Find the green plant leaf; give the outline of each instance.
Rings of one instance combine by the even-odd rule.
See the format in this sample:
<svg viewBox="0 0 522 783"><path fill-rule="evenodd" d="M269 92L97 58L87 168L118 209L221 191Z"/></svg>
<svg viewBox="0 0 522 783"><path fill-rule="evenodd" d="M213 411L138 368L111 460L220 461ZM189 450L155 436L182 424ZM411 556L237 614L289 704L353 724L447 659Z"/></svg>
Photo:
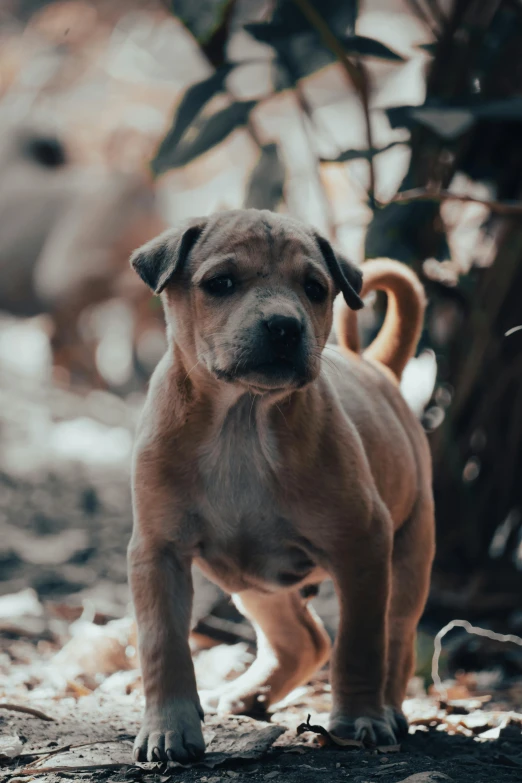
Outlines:
<svg viewBox="0 0 522 783"><path fill-rule="evenodd" d="M207 42L221 23L227 7L232 0L170 0L170 4L171 12L180 19L187 28L198 41L203 44Z"/></svg>
<svg viewBox="0 0 522 783"><path fill-rule="evenodd" d="M171 128L163 139L152 164L153 170L157 172L164 170L163 163L172 156L172 151L176 149L184 134L207 102L216 94L222 90L227 76L235 66L232 64L228 64L207 78L193 85L187 89L176 110Z"/></svg>
<svg viewBox="0 0 522 783"><path fill-rule="evenodd" d="M509 98L492 101L475 101L454 105L431 102L418 106L401 106L388 108L386 112L392 128L403 127L411 128L416 125L423 125L429 128L440 137L450 140L457 138L467 131L477 120L504 121L522 122L522 97L514 96Z"/></svg>
<svg viewBox="0 0 522 783"><path fill-rule="evenodd" d="M157 175L169 169L182 167L206 152L221 142L234 130L247 122L251 111L256 105L258 101L253 100L249 101L238 101L215 113L203 122L194 139L189 141L185 140L176 145L168 145L164 142L161 146L160 150L151 165L154 172Z"/></svg>
<svg viewBox="0 0 522 783"><path fill-rule="evenodd" d="M341 153L335 158L320 158L320 162L325 163L341 163L359 159L364 159L368 160L372 157L388 150L398 145L406 144L409 142L401 141L394 141L382 148L373 148L371 151L367 149L358 150L354 149L347 150Z"/></svg>
<svg viewBox="0 0 522 783"><path fill-rule="evenodd" d="M391 61L404 62L405 58L379 41L363 36L340 36L339 39L343 45L347 54L362 56L371 56Z"/></svg>

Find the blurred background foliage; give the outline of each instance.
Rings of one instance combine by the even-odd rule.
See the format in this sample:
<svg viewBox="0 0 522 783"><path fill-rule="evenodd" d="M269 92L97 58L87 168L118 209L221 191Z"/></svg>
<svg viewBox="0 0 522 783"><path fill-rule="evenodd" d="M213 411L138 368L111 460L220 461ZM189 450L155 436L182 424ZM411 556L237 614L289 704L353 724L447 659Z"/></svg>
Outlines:
<svg viewBox="0 0 522 783"><path fill-rule="evenodd" d="M318 227L358 262L381 255L399 259L419 273L430 300L419 356L406 373L404 391L428 430L433 455L438 527L438 552L429 609L432 615L494 616L495 622L521 628L522 554L522 329L522 246L522 4L517 0L217 0L48 2L10 0L2 7L1 110L7 117L5 146L12 130L19 146L6 148L4 168L8 174L17 155L24 161L25 188L0 186L0 275L6 286L15 279L13 248L22 246L25 275L0 301L3 310L16 316L47 313L55 382L107 390L138 408L145 380L163 348L161 311L127 272L127 253L162 227L190 215L243 206L290 212ZM359 316L363 342L369 342L382 321L385 303L379 299ZM33 193L35 215L44 199L50 211L37 232L27 210ZM93 308L109 301L121 308L94 314ZM12 215L24 216L16 233ZM19 168L8 183L22 181Z"/></svg>

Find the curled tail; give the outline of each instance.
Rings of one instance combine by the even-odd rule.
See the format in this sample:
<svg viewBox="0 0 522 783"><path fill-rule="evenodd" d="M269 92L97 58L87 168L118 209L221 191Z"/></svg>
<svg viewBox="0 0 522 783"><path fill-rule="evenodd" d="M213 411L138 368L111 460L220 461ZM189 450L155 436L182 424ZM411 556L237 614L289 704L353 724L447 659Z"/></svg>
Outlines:
<svg viewBox="0 0 522 783"><path fill-rule="evenodd" d="M377 362L391 370L395 377L399 380L409 359L414 355L421 332L426 302L424 289L416 274L404 264L388 259L376 259L364 263L362 267L363 283L360 295L364 298L371 290L382 290L387 294L388 300L384 323L377 337L363 353L364 358L373 362ZM360 352L356 312L348 308L343 302L336 315L336 331L339 344L346 349L356 353Z"/></svg>

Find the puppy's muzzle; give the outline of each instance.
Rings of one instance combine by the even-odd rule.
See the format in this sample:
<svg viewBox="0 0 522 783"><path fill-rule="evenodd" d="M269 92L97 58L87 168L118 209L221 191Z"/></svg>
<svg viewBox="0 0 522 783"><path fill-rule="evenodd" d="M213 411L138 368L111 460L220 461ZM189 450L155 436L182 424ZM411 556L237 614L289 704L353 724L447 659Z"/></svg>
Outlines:
<svg viewBox="0 0 522 783"><path fill-rule="evenodd" d="M275 356L279 358L287 359L292 359L299 347L302 340L303 332L303 325L297 318L283 315L274 315L264 321L263 324L268 333L268 339Z"/></svg>
<svg viewBox="0 0 522 783"><path fill-rule="evenodd" d="M307 351L304 325L299 318L287 315L275 314L265 318L259 322L250 351L238 368L238 376L251 380L254 386L258 380L261 386L276 387L282 385L299 384L307 379Z"/></svg>

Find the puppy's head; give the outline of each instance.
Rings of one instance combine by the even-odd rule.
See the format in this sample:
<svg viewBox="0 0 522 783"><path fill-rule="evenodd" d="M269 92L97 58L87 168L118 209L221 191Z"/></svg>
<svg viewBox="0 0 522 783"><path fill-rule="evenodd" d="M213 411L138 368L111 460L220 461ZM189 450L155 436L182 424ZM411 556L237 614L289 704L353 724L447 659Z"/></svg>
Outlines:
<svg viewBox="0 0 522 783"><path fill-rule="evenodd" d="M239 384L259 393L302 387L316 378L320 370L320 357L331 328L333 299L341 291L349 306L356 309L363 305L358 295L363 281L359 270L335 252L326 240L296 220L266 211L238 210L192 221L181 228L169 230L135 252L131 259L132 266L156 294L162 293L167 320L181 349L191 361L204 365L214 377L228 383Z"/></svg>

